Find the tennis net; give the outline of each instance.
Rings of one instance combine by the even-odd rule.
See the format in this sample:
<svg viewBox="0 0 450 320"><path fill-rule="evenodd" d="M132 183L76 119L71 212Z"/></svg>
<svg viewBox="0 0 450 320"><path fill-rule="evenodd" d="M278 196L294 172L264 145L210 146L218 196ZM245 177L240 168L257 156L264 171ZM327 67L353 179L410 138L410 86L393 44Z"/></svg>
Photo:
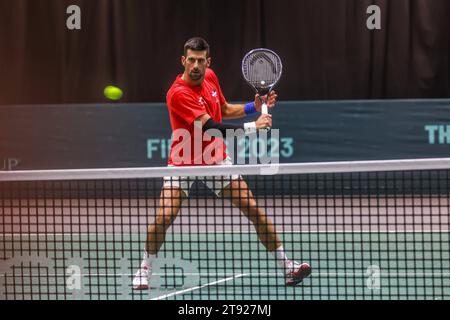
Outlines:
<svg viewBox="0 0 450 320"><path fill-rule="evenodd" d="M209 299L294 300L303 299L450 299L450 191L450 159L412 159L404 160L284 164L275 167L266 165L194 167L186 168L139 168L0 172L0 299ZM149 289L133 290L133 279L141 264L148 228L158 221L168 227L164 243L152 263ZM284 258L271 252L281 244L288 259L310 264L313 272L296 286L287 286L286 270L280 262ZM177 212L177 201L181 201L181 210L171 225L167 225L174 218L161 219L161 212ZM186 199L180 198L178 185L189 194ZM160 193L163 185L174 187L170 193ZM157 236L158 227L149 233ZM274 233L268 221L273 221Z"/></svg>

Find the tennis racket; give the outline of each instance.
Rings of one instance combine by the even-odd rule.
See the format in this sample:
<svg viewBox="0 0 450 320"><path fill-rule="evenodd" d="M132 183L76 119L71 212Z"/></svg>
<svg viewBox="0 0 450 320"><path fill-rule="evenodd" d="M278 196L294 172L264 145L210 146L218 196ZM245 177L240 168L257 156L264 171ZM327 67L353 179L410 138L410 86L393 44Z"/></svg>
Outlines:
<svg viewBox="0 0 450 320"><path fill-rule="evenodd" d="M260 96L264 96L270 92L280 79L282 74L282 63L280 58L276 53L271 50L263 48L259 48L249 51L244 57L242 61L242 73L245 80ZM265 102L263 102L261 111L263 115L268 113L268 108Z"/></svg>

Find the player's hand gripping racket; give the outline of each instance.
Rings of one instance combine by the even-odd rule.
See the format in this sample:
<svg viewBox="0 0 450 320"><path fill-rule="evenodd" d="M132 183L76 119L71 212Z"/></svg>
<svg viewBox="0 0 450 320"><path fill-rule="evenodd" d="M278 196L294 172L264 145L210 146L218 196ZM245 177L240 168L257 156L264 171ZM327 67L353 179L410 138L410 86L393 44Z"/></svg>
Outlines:
<svg viewBox="0 0 450 320"><path fill-rule="evenodd" d="M242 72L245 79L249 85L253 87L260 97L269 93L280 79L282 74L282 63L280 58L276 53L271 50L262 48L252 50L246 54L242 61ZM268 114L268 109L267 104L263 101L261 112L263 114Z"/></svg>

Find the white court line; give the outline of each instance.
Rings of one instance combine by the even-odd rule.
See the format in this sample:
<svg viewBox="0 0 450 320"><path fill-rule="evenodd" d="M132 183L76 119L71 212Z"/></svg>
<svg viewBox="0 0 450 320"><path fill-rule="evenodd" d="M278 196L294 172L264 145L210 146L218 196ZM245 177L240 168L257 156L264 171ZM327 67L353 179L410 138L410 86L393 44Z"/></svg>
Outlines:
<svg viewBox="0 0 450 320"><path fill-rule="evenodd" d="M223 279L203 285L190 288L183 290L178 291L168 294L160 296L150 299L151 300L162 300L170 297L201 289L205 287L216 285L225 282L230 281L247 275L249 274L239 274L237 275Z"/></svg>
<svg viewBox="0 0 450 320"><path fill-rule="evenodd" d="M272 273L257 273L249 274L251 273L243 274L225 274L203 273L193 273L175 274L157 273L153 273L152 276L178 277L188 276L209 277L229 277L244 276L242 275L255 277L256 276L282 276L282 274ZM96 274L82 273L81 275L84 277L121 277L123 276L128 277L133 277L135 274ZM46 275L40 274L35 275L28 273L20 274L16 273L16 276L25 275L27 278L28 276L45 278L52 277L67 277L70 275L62 274L44 274Z"/></svg>
<svg viewBox="0 0 450 320"><path fill-rule="evenodd" d="M378 276L381 277L450 277L450 273L432 273L434 272L428 273L416 273L410 272L412 273L403 272L405 273L387 272L382 272L380 273L371 273L370 275L367 273L312 273L312 276L325 277L370 277Z"/></svg>

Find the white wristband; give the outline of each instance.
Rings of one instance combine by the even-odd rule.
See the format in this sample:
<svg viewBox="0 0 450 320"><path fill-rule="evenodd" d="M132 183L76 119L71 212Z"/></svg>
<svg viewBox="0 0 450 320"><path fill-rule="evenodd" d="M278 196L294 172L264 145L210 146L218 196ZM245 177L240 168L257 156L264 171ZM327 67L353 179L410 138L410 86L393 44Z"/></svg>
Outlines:
<svg viewBox="0 0 450 320"><path fill-rule="evenodd" d="M246 122L248 123L244 123L244 130L245 134L249 134L256 133L257 129L256 126L256 122Z"/></svg>

